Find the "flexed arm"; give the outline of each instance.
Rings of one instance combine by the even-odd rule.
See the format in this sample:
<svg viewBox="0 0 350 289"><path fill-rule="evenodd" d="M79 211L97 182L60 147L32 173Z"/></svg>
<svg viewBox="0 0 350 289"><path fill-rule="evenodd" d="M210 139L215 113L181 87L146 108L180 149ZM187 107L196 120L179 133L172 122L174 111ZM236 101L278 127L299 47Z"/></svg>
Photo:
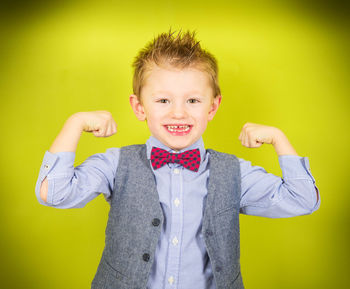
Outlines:
<svg viewBox="0 0 350 289"><path fill-rule="evenodd" d="M243 146L250 148L255 148L259 147L263 144L272 144L277 154L281 169L283 174L283 178L274 175L266 172L264 168L257 166L252 166L250 162L240 159L242 178L241 212L245 214L261 216L273 218L282 217L290 217L300 215L310 214L320 206L319 193L309 167L308 158L299 156L287 138L281 130L274 127L250 123L246 123L242 129L239 138Z"/></svg>
<svg viewBox="0 0 350 289"><path fill-rule="evenodd" d="M110 112L106 111L94 111L92 112L79 112L74 114L68 118L64 125L62 129L54 141L49 150L50 153L67 152L75 152L80 138L83 131L87 132L91 132L97 137L108 137L116 133L116 124ZM41 183L40 192L40 196L43 201L47 203L48 182L46 177Z"/></svg>

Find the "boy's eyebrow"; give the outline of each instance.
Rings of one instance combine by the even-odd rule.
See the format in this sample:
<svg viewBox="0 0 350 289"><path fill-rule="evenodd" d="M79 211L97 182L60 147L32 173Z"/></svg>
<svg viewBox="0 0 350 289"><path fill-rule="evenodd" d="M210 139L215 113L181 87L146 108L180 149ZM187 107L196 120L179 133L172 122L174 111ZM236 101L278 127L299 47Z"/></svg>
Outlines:
<svg viewBox="0 0 350 289"><path fill-rule="evenodd" d="M152 92L151 96L155 96L159 94L165 95L163 94L170 95L171 93L167 91L157 91L153 93Z"/></svg>
<svg viewBox="0 0 350 289"><path fill-rule="evenodd" d="M166 95L172 95L172 92L168 91L157 91L153 93L152 92L151 96L155 96L159 94ZM197 95L201 96L203 94L199 91L195 90L193 91L189 91L191 92L186 93L186 96Z"/></svg>

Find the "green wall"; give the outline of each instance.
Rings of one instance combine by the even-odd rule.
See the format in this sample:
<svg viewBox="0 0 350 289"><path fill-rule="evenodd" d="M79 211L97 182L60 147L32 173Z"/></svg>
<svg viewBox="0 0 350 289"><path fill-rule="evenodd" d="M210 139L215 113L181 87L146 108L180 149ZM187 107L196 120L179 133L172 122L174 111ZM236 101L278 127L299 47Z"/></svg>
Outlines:
<svg viewBox="0 0 350 289"><path fill-rule="evenodd" d="M349 27L344 8L339 6L341 2L275 1L120 1L6 1L0 3L0 51L1 143L0 147L2 198L0 205L1 229L0 247L2 256L0 264L1 288L58 288L88 288L96 270L104 244L104 233L109 206L101 195L82 209L61 210L42 206L36 200L34 189L43 156L69 116L77 111L110 110L118 124L119 133L109 138L97 138L87 133L83 134L76 153L76 166L93 153L105 152L106 148L145 142L149 135L145 124L137 121L128 103L128 97L131 92L131 62L140 48L157 34L171 28L196 29L203 46L216 55L219 63L223 101L215 120L209 126L204 138L207 147L231 153L264 167L268 172L281 175L277 157L272 146L265 145L257 149L244 148L237 139L244 122L253 122L279 127L284 131L300 156L309 156L311 168L321 194L321 208L312 215L283 219L273 219L241 215L241 260L243 280L247 289L278 289L345 288L349 280L349 187L346 182L348 178L349 112Z"/></svg>

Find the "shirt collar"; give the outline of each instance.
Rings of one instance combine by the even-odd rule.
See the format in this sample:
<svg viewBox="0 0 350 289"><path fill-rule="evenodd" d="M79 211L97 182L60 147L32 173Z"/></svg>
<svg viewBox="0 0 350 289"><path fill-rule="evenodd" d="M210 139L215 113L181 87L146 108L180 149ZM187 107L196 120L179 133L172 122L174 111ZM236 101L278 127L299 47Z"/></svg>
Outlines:
<svg viewBox="0 0 350 289"><path fill-rule="evenodd" d="M152 147L158 147L167 151L171 153L180 153L188 150L197 149L197 148L200 150L201 162L205 159L205 152L204 143L202 137L201 137L194 143L190 146L183 149L179 151L172 150L172 149L164 145L163 143L153 136L150 136L146 143L147 151L147 158L150 159L150 158Z"/></svg>

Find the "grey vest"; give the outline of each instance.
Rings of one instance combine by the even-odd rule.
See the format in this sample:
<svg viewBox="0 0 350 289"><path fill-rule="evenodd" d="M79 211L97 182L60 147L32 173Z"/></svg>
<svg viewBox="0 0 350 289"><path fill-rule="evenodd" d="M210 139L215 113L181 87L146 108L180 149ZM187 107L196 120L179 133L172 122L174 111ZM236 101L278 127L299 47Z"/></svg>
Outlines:
<svg viewBox="0 0 350 289"><path fill-rule="evenodd" d="M146 145L133 145L121 148L120 157L115 179L114 190L111 197L111 205L106 230L105 247L96 274L92 283L92 289L146 289L147 283L152 265L164 218L160 204L154 175L146 154ZM202 231L212 268L217 289L244 289L242 281L240 266L240 249L239 216L241 188L240 168L238 159L233 155L222 153L209 149L210 157L209 161L210 171L207 196L202 223Z"/></svg>

